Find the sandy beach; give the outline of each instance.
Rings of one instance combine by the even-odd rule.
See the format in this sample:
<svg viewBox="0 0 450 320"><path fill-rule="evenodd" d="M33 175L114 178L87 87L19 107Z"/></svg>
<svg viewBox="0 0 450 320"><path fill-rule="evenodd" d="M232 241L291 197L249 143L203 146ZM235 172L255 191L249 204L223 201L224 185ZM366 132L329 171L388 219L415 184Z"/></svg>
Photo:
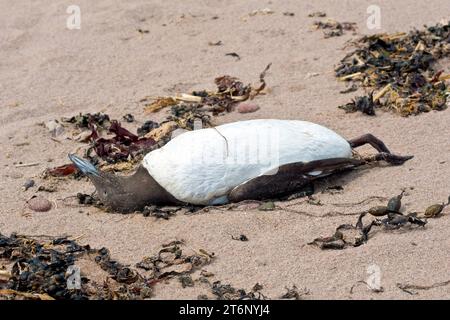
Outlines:
<svg viewBox="0 0 450 320"><path fill-rule="evenodd" d="M175 3L161 0L143 1L79 0L75 3L81 8L81 29L70 30L66 27L67 7L74 3L65 1L0 1L0 122L0 191L0 233L6 235L14 232L30 235L70 235L95 248L108 247L114 259L133 266L144 257L156 253L163 243L182 238L188 248L213 252L217 258L203 269L214 274L212 280L249 290L257 283L263 286L262 293L269 298L278 298L292 285L309 291L303 299L450 299L450 284L408 294L399 288L398 284L429 286L450 280L450 207L445 208L441 218L429 219L425 228L376 232L366 244L342 250L323 250L306 244L318 237L331 235L339 224L356 223L357 213L385 202L405 189L403 212L423 212L429 205L446 201L450 194L450 110L436 111L408 117L379 110L374 118L360 113L347 113L337 108L362 91L340 94L346 85L336 80L333 69L345 55L347 42L367 34L404 31L435 24L450 16L448 1L414 2L406 0L390 1L380 0L376 3L381 9L381 29L371 30L366 26L368 1L198 1L188 0ZM381 166L326 178L316 184L315 204L303 198L276 202L277 210L268 211L246 208L239 210L213 209L193 215L178 214L167 220L144 216L138 213L126 215L108 213L94 207L78 205L62 200L79 192L92 193L94 188L87 179L59 179L54 193L37 192L37 187L45 182L41 175L45 169L69 163L67 155L84 145L72 140L54 140L42 123L87 112L103 112L118 120L130 112L137 121L122 125L133 132L146 120L160 121L167 112L146 113L140 100L147 96L163 96L205 89L215 90L214 78L225 74L237 77L245 83L258 83L258 76L268 63L273 64L266 75L267 92L253 100L261 107L257 112L245 114L233 112L213 118L217 125L241 120L270 118L307 120L327 126L348 139L367 133L377 136L395 153L413 155L413 159L400 166ZM356 32L325 39L322 32L311 27L314 21L308 14L316 11L324 11L330 19L357 23ZM172 280L155 285L153 299L195 299L208 291L200 284L184 289L178 281ZM34 212L27 208L26 201L37 193L56 203L49 212ZM368 279L370 267L376 265L380 271L382 292L375 292L362 283ZM25 191L21 187L27 179L34 179L37 185ZM439 61L446 75L450 72L450 59ZM246 235L250 241L235 241L230 235ZM270 8L273 13L250 15L253 11ZM343 186L343 191L329 192L329 186ZM373 149L364 146L360 152L364 154L373 153ZM239 53L239 60L225 53ZM222 41L220 47L207 44ZM365 200L375 196L386 200Z"/></svg>

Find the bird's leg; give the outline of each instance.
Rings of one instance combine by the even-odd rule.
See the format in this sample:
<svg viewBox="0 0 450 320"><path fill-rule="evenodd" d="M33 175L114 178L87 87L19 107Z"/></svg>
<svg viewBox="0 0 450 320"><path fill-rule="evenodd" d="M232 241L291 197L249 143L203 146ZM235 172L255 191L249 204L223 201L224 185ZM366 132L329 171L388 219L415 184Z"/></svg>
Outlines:
<svg viewBox="0 0 450 320"><path fill-rule="evenodd" d="M371 134L365 134L361 136L347 141L353 149L366 144L369 144L380 153L370 156L364 158L365 163L379 161L383 160L393 165L400 165L414 157L412 156L401 156L393 154L390 151L382 141Z"/></svg>
<svg viewBox="0 0 450 320"><path fill-rule="evenodd" d="M363 159L367 162L371 162L380 161L382 160L387 162L393 165L401 165L405 162L413 158L413 156L401 156L389 153L383 152L381 152L374 155L366 157Z"/></svg>
<svg viewBox="0 0 450 320"><path fill-rule="evenodd" d="M347 141L353 149L366 144L369 144L379 152L381 153L385 153L389 154L391 153L384 143L373 135L371 134L365 134L361 136Z"/></svg>

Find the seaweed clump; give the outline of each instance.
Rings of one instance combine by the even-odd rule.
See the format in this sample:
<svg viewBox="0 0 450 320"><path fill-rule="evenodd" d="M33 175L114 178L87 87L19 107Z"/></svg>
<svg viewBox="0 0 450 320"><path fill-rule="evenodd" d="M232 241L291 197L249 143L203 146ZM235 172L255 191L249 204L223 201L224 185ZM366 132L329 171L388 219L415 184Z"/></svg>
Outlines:
<svg viewBox="0 0 450 320"><path fill-rule="evenodd" d="M360 111L373 116L375 108L395 111L402 116L415 115L433 110L441 111L447 108L447 99L449 92L446 80L450 79L450 75L443 74L443 70L438 70L437 61L450 55L450 22L443 24L439 24L420 30L414 30L407 33L385 34L377 34L363 37L355 42L356 49L345 56L335 70L335 75L339 80L352 82L365 88L369 93L362 97L358 97L352 101L340 107L348 112Z"/></svg>
<svg viewBox="0 0 450 320"><path fill-rule="evenodd" d="M148 298L152 291L147 280L134 270L125 266L111 258L107 249L103 248L99 250L91 249L89 245L80 246L77 242L66 237L54 238L43 236L33 237L13 234L9 237L0 234L0 260L2 273L0 279L0 299L38 299L42 300L67 299L77 300L96 299L139 299ZM91 256L95 257L92 262L94 266L98 266L106 272L107 276L103 283L94 281L80 273L78 285L69 286L69 282L74 281L75 266L82 260L92 260Z"/></svg>
<svg viewBox="0 0 450 320"><path fill-rule="evenodd" d="M355 225L349 224L343 224L337 227L335 232L332 236L326 237L320 237L313 240L309 245L315 245L324 250L330 249L333 250L339 250L351 247L357 247L365 243L369 240L371 230L375 227L382 227L386 230L394 230L407 227L410 228L413 226L420 227L424 227L428 221L418 217L416 213L403 214L400 210L401 206L401 200L404 194L403 190L401 194L391 198L388 202L386 206L375 206L360 214ZM433 211L433 213L439 211L439 215L445 206L446 205L435 205L428 208L426 212ZM376 218L367 224L363 224L363 218L368 214ZM429 209L437 207L437 210ZM425 218L430 217L425 214Z"/></svg>
<svg viewBox="0 0 450 320"><path fill-rule="evenodd" d="M255 87L250 84L246 85L236 77L226 75L215 78L214 82L217 88L215 91L202 90L198 91L194 91L190 94L184 93L176 96L158 97L154 99L150 98L145 98L140 101L144 103L144 107L147 112L156 112L167 107L172 107L172 116L176 116L179 111L185 109L198 113L201 119L206 113L210 113L215 116L224 113L233 111L236 104L243 101L250 100L261 93L266 86L265 76L271 65L270 62L259 76L260 85Z"/></svg>
<svg viewBox="0 0 450 320"><path fill-rule="evenodd" d="M174 241L163 246L161 250L155 255L144 259L134 267L127 266L113 259L107 248L93 249L88 245L81 246L74 240L64 237L55 238L47 236L26 236L13 234L9 237L0 234L0 299L25 299L48 300L62 299L81 300L91 299L98 300L112 299L131 300L138 300L150 298L152 294L154 285L161 280L176 277L188 285L192 285L191 281L185 281L190 278L190 274L212 261L215 256L201 249L190 255L185 254L182 249L183 241ZM73 279L78 266L78 285ZM96 275L90 279L86 274L85 269ZM98 275L103 271L103 276Z"/></svg>

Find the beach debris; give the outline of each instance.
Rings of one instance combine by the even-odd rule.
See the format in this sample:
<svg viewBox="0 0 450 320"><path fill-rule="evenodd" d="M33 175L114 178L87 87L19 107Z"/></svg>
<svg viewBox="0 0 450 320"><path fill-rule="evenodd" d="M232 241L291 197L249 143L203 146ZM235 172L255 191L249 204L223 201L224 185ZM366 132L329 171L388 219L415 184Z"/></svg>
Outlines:
<svg viewBox="0 0 450 320"><path fill-rule="evenodd" d="M49 211L52 207L52 202L40 196L33 196L32 198L27 201L27 204L30 209L37 212L44 212Z"/></svg>
<svg viewBox="0 0 450 320"><path fill-rule="evenodd" d="M178 123L187 122L186 117L192 115L196 118L203 119L208 112L218 116L221 113L233 111L236 104L249 99L251 100L262 92L266 85L265 76L271 64L268 64L259 77L260 85L256 87L249 85L245 85L237 78L228 75L220 76L215 79L215 83L217 87L217 91L206 91L208 90L195 91L190 94L185 93L171 97L159 97L155 100L149 103L148 98L140 100L145 103L143 108L148 112L155 112L170 106L172 107L171 114L166 120L174 120ZM181 129L184 126L180 125Z"/></svg>
<svg viewBox="0 0 450 320"><path fill-rule="evenodd" d="M69 118L62 118L63 121L67 123L75 124L76 127L81 128L85 128L90 129L91 126L94 125L99 129L100 128L104 129L108 129L110 125L110 119L108 115L103 113L93 113L95 114L88 113L84 114L80 113L79 115L73 116Z"/></svg>
<svg viewBox="0 0 450 320"><path fill-rule="evenodd" d="M324 22L322 21L316 21L312 24L317 30L319 29L323 30L324 38L327 38L341 36L346 32L344 31L351 31L355 32L356 30L356 23L350 22L338 22L334 20L330 19Z"/></svg>
<svg viewBox="0 0 450 320"><path fill-rule="evenodd" d="M320 237L313 240L313 241L307 244L311 245L315 245L324 250L329 249L336 250L340 250L350 246L352 247L356 247L361 245L368 240L368 235L372 227L379 222L373 221L369 224L365 226L363 225L362 220L366 214L364 211L359 217L357 222L354 226L350 224L343 224L337 227L335 233L330 237Z"/></svg>
<svg viewBox="0 0 450 320"><path fill-rule="evenodd" d="M214 253L209 253L204 250L200 249L190 256L183 253L183 249L184 241L180 240L176 240L167 244L163 244L162 247L157 254L149 257L145 257L142 261L136 264L137 268L142 269L150 273L150 278L154 281L159 281L162 279L170 279L170 278L183 276L190 274L208 264L214 259Z"/></svg>
<svg viewBox="0 0 450 320"><path fill-rule="evenodd" d="M221 281L215 281L211 287L211 293L215 296L217 300L263 300L268 299L259 291L264 288L259 283L255 284L251 290L247 292L243 289L237 289L229 284L222 284Z"/></svg>
<svg viewBox="0 0 450 320"><path fill-rule="evenodd" d="M317 11L315 12L310 13L309 12L308 17L326 17L326 13L321 11Z"/></svg>
<svg viewBox="0 0 450 320"><path fill-rule="evenodd" d="M144 29L138 28L137 31L142 34L148 34L150 31L146 29Z"/></svg>
<svg viewBox="0 0 450 320"><path fill-rule="evenodd" d="M143 136L148 133L154 129L159 127L160 126L157 122L150 120L146 121L145 121L142 126L137 129L137 132L138 136Z"/></svg>
<svg viewBox="0 0 450 320"><path fill-rule="evenodd" d="M39 192L47 192L52 193L57 191L57 187L56 185L52 183L53 184L41 185L39 186L37 190Z"/></svg>
<svg viewBox="0 0 450 320"><path fill-rule="evenodd" d="M428 207L426 209L424 213L424 216L427 218L433 218L437 217L441 214L443 210L449 203L445 204L435 204Z"/></svg>
<svg viewBox="0 0 450 320"><path fill-rule="evenodd" d="M256 104L252 103L240 103L237 108L237 111L240 113L251 113L255 112L261 108Z"/></svg>
<svg viewBox="0 0 450 320"><path fill-rule="evenodd" d="M13 165L17 168L30 167L31 167L40 165L41 163L39 162L25 163L20 162Z"/></svg>
<svg viewBox="0 0 450 320"><path fill-rule="evenodd" d="M387 215L387 214L392 211L386 206L374 206L376 207L371 207L368 211L368 213L372 215L377 217ZM397 212L397 210L396 210L393 212Z"/></svg>
<svg viewBox="0 0 450 320"><path fill-rule="evenodd" d="M258 208L259 211L271 211L275 210L275 203L271 201L267 201L269 202L265 202L261 204Z"/></svg>
<svg viewBox="0 0 450 320"><path fill-rule="evenodd" d="M354 290L358 285L363 284L372 292L376 293L380 293L384 292L384 288L380 286L374 286L370 284L363 280L359 280L353 285L352 286L349 291L350 294L353 294Z"/></svg>
<svg viewBox="0 0 450 320"><path fill-rule="evenodd" d="M23 191L27 191L27 190L35 185L35 181L32 179L27 179L23 185L22 188Z"/></svg>
<svg viewBox="0 0 450 320"><path fill-rule="evenodd" d="M115 163L119 161L128 161L151 150L156 143L156 141L150 138L144 137L139 137L121 126L120 122L113 120L108 130L109 132L114 134L115 136L109 139L101 137L95 126L91 126L93 143L91 149L95 150L97 156L109 163Z"/></svg>
<svg viewBox="0 0 450 320"><path fill-rule="evenodd" d="M401 227L409 225L417 225L421 227L425 226L427 222L418 218L413 215L406 215L406 216L401 213L396 213L390 212L385 219L381 220L382 225L383 224L386 229L398 229Z"/></svg>
<svg viewBox="0 0 450 320"><path fill-rule="evenodd" d="M134 121L135 119L133 115L129 113L127 115L126 113L123 117L123 121L124 120L129 123L135 122Z"/></svg>
<svg viewBox="0 0 450 320"><path fill-rule="evenodd" d="M178 279L181 284L183 288L189 287L193 287L195 284L191 276L189 275L182 275L178 277Z"/></svg>
<svg viewBox="0 0 450 320"><path fill-rule="evenodd" d="M387 210L391 211L392 212L399 212L399 211L401 207L401 201L405 192L405 190L401 190L403 191L398 195L389 199L387 206Z"/></svg>
<svg viewBox="0 0 450 320"><path fill-rule="evenodd" d="M272 9L268 8L262 8L264 9L259 9L255 10L250 13L249 12L249 16L263 15L267 15L272 14L275 12Z"/></svg>
<svg viewBox="0 0 450 320"><path fill-rule="evenodd" d="M151 216L157 218L161 218L167 220L172 216L176 214L179 211L183 209L182 207L170 206L160 206L152 205L150 206L146 206L143 210L142 212L145 218L146 217Z"/></svg>
<svg viewBox="0 0 450 320"><path fill-rule="evenodd" d="M341 105L337 107L340 108L346 111L346 113L352 113L358 111L359 111L367 115L374 116L375 114L375 104L373 100L373 96L372 93L367 94L369 95L363 96L359 96L355 97L352 101L344 105Z"/></svg>
<svg viewBox="0 0 450 320"><path fill-rule="evenodd" d="M307 244L317 246L321 249L326 250L326 249L339 250L349 247L356 247L368 242L370 231L375 227L383 226L385 230L392 230L402 228L400 227L413 226L424 227L428 223L412 214L405 215L398 211L401 207L401 198L404 192L403 192L399 195L390 199L387 206L378 206L372 207L366 211L362 212L359 216L355 225L347 224L343 224L337 227L335 232L332 236L326 237L320 237ZM376 218L364 226L363 219L368 213ZM381 216L387 216L384 219L380 220Z"/></svg>
<svg viewBox="0 0 450 320"><path fill-rule="evenodd" d="M208 42L208 45L211 46L219 46L223 45L222 41L220 39L219 41L213 42L209 41L211 42Z"/></svg>
<svg viewBox="0 0 450 320"><path fill-rule="evenodd" d="M397 283L397 287L403 291L411 295L417 295L419 290L428 290L439 287L450 285L450 280L446 280L448 281L445 281L434 283L430 285L421 285L409 284Z"/></svg>
<svg viewBox="0 0 450 320"><path fill-rule="evenodd" d="M300 290L295 286L297 285L293 285L291 288L285 287L286 291L280 298L281 299L297 300L301 300L302 296L309 295L310 293L310 291L308 289L304 288Z"/></svg>
<svg viewBox="0 0 450 320"><path fill-rule="evenodd" d="M74 140L78 142L82 142L84 143L89 142L90 139L92 135L91 131L85 130L81 132L73 137L73 141Z"/></svg>
<svg viewBox="0 0 450 320"><path fill-rule="evenodd" d="M110 252L107 248L93 249L88 245L81 245L67 237L53 237L44 235L28 236L13 234L9 237L0 234L0 260L5 268L0 274L0 299L11 299L15 298L48 300L61 299L83 300L88 299L102 300L106 299L135 300L146 299L151 297L154 285L162 279L177 277L183 286L193 286L191 273L207 264L213 259L214 255L201 249L193 255L185 255L181 248L183 241L174 241L166 245L152 258L145 258L138 268L130 267L112 259ZM87 266L92 270L93 277L84 273L80 266ZM78 270L78 283L73 281L76 270ZM138 269L145 269L142 273Z"/></svg>
<svg viewBox="0 0 450 320"><path fill-rule="evenodd" d="M339 91L339 93L344 94L345 94L357 91L358 90L358 86L356 84L352 83L349 87L343 90Z"/></svg>
<svg viewBox="0 0 450 320"><path fill-rule="evenodd" d="M102 205L100 201L95 197L91 195L82 193L77 193L76 197L78 200L78 204L87 205L93 205L99 207L103 206Z"/></svg>
<svg viewBox="0 0 450 320"><path fill-rule="evenodd" d="M80 298L84 296L77 290L72 291L67 289L67 285L65 273L70 265L73 265L75 253L86 249L74 244L66 243L66 250L59 250L52 247L63 243L62 239L41 243L33 238L12 234L9 238L0 234L0 259L8 262L12 265L9 280L5 283L0 282L0 297L14 297L18 295L26 299L42 299L38 294L43 295L47 298Z"/></svg>
<svg viewBox="0 0 450 320"><path fill-rule="evenodd" d="M166 140L170 140L172 133L181 126L184 128L190 128L192 123L192 130L194 125L194 121L197 119L193 113L185 118L186 121L182 123L178 123L174 121L168 121L161 124L160 126L156 127L143 136L152 139L159 142L165 142ZM205 123L209 121L205 120ZM203 125L203 121L201 119L202 123Z"/></svg>
<svg viewBox="0 0 450 320"><path fill-rule="evenodd" d="M317 72L308 72L305 76L305 77L303 78L308 79L319 76L321 74Z"/></svg>
<svg viewBox="0 0 450 320"><path fill-rule="evenodd" d="M156 112L166 107L175 105L178 103L176 99L177 98L169 97L157 97L152 103L148 104L145 105L145 111L151 113Z"/></svg>
<svg viewBox="0 0 450 320"><path fill-rule="evenodd" d="M56 137L64 133L65 130L63 126L56 120L52 120L45 122L45 126L48 130L50 133L52 137Z"/></svg>
<svg viewBox="0 0 450 320"><path fill-rule="evenodd" d="M77 167L73 164L67 164L45 170L44 173L44 177L50 176L55 177L62 177L71 175L75 175L80 172L79 171Z"/></svg>
<svg viewBox="0 0 450 320"><path fill-rule="evenodd" d="M234 240L242 241L244 242L249 241L249 240L246 235L242 234L237 237L235 236L230 237Z"/></svg>
<svg viewBox="0 0 450 320"><path fill-rule="evenodd" d="M371 115L375 114L370 109L380 109L392 111L404 116L415 115L433 110L441 111L447 108L449 92L447 84L450 75L444 74L436 64L439 60L450 55L450 45L448 41L450 34L450 22L444 24L440 23L420 30L413 30L408 33L380 34L365 36L354 42L355 49L344 56L335 70L335 74L338 79L362 87L368 92L365 96L355 98L352 102L339 107L348 112L360 111Z"/></svg>
<svg viewBox="0 0 450 320"><path fill-rule="evenodd" d="M284 17L285 16L289 16L291 17L295 16L295 13L291 12L283 12Z"/></svg>
<svg viewBox="0 0 450 320"><path fill-rule="evenodd" d="M232 53L226 53L225 56L230 56L236 58L237 62L238 61L241 59L240 55L235 52L230 52Z"/></svg>

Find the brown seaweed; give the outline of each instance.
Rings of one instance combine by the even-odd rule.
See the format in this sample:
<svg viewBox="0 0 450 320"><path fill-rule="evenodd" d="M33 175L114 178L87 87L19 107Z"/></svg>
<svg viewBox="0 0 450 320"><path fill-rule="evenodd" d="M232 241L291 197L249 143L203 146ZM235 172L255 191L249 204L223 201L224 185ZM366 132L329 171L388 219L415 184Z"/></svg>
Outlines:
<svg viewBox="0 0 450 320"><path fill-rule="evenodd" d="M356 23L350 22L339 22L330 19L324 22L322 21L315 21L313 25L316 29L320 29L323 30L324 38L327 38L341 36L343 35L345 31L356 31ZM321 15L319 15L319 17L324 17Z"/></svg>
<svg viewBox="0 0 450 320"><path fill-rule="evenodd" d="M345 56L335 70L336 77L342 81L351 82L366 89L369 93L365 96L356 98L352 102L339 107L349 112L360 111L367 114L373 115L372 108L390 110L398 113L403 116L415 115L433 110L441 111L447 108L447 97L449 93L446 80L450 78L437 68L437 63L439 59L450 55L450 45L448 41L450 34L450 24L446 23L424 28L423 30L413 30L408 33L386 34L377 34L363 37L354 43L356 48Z"/></svg>
<svg viewBox="0 0 450 320"><path fill-rule="evenodd" d="M156 143L156 141L150 138L143 137L139 137L121 126L121 124L114 119L108 129L109 132L114 134L115 136L109 139L101 137L97 130L94 126L91 126L93 144L91 148L95 151L98 156L109 163L114 163L120 161L127 161L151 150L151 149Z"/></svg>
<svg viewBox="0 0 450 320"><path fill-rule="evenodd" d="M322 249L340 250L350 247L356 247L368 242L371 230L375 227L382 227L386 230L392 230L412 226L424 227L426 225L427 221L417 217L413 214L405 215L399 211L401 207L401 198L403 197L404 191L399 195L391 198L388 202L387 206L375 206L360 214L355 225L347 224L343 224L337 227L335 232L332 236L326 237L320 237L307 244L317 246ZM363 224L363 219L368 213L375 218L367 224ZM436 207L438 212L442 208ZM380 217L386 217L384 218L380 220Z"/></svg>
<svg viewBox="0 0 450 320"><path fill-rule="evenodd" d="M93 250L88 245L82 246L66 237L55 238L46 236L39 236L31 237L13 234L9 237L0 234L0 259L8 262L12 265L6 283L0 282L0 298L19 296L28 299L73 299L77 300L92 299L110 299L114 298L129 299L142 299L150 296L151 289L146 280L135 271L111 259L107 249ZM88 258L92 255L96 256L94 261L110 275L117 284L115 288L99 283L95 283L81 274L79 288L70 288L67 284L72 273L68 272L70 266L75 265L80 258Z"/></svg>

